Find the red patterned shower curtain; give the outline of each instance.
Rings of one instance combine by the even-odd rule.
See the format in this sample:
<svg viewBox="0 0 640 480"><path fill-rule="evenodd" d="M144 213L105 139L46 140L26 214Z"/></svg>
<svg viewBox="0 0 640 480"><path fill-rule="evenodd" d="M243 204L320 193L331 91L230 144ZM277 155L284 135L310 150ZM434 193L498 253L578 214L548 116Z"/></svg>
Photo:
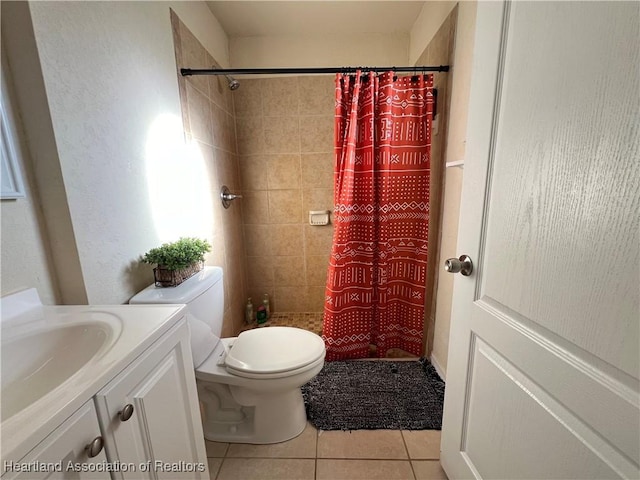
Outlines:
<svg viewBox="0 0 640 480"><path fill-rule="evenodd" d="M433 75L423 75L394 78L393 71L379 75L358 73L354 76L337 74L336 83L334 206L334 234L327 281L324 315L323 336L327 349L327 360L369 357L371 345L375 345L376 356L385 356L389 349L398 348L417 355L421 354L422 346L428 235L431 126L433 106Z"/></svg>

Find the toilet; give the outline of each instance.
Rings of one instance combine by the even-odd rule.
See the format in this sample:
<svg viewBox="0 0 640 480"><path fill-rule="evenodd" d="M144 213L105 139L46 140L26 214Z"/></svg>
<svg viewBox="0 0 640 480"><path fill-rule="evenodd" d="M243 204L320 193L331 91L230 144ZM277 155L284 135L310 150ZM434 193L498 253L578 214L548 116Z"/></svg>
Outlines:
<svg viewBox="0 0 640 480"><path fill-rule="evenodd" d="M324 366L325 346L320 336L306 330L290 327L265 327L244 331L237 337L220 339L224 307L223 270L219 267L205 267L202 271L175 287L161 288L151 285L133 297L129 304L187 304L191 338L191 346L196 379L203 420L205 439L220 442L265 444L285 441L295 437L303 431L307 422L305 409L300 387L316 376Z"/></svg>

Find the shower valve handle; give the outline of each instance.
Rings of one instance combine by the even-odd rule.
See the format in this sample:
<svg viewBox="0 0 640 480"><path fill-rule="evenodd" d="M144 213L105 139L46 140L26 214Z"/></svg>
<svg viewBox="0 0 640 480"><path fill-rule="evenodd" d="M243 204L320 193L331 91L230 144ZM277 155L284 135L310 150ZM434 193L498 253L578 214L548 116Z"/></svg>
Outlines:
<svg viewBox="0 0 640 480"><path fill-rule="evenodd" d="M466 255L461 255L458 259L452 258L446 260L444 266L445 271L452 273L460 273L464 276L469 276L473 271L473 265L472 261L470 257Z"/></svg>
<svg viewBox="0 0 640 480"><path fill-rule="evenodd" d="M229 208L231 201L240 198L242 198L242 195L238 194L234 194L230 192L229 188L226 186L222 186L221 189L220 197L224 208Z"/></svg>

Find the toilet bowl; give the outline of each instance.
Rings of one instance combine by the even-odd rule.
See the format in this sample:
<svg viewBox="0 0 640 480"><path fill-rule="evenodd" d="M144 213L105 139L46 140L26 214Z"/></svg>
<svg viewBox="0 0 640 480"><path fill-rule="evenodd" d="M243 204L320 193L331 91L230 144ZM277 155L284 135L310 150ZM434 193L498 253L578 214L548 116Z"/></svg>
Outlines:
<svg viewBox="0 0 640 480"><path fill-rule="evenodd" d="M222 269L218 267L206 267L203 271L174 288L159 288L152 284L129 301L133 304L166 303L185 303L188 308L188 318L191 334L191 344L205 439L222 442L266 444L286 441L300 434L306 426L306 414L300 387L316 376L324 366L325 348L323 340L313 332L291 327L266 327L244 331L237 337L221 339L223 304Z"/></svg>

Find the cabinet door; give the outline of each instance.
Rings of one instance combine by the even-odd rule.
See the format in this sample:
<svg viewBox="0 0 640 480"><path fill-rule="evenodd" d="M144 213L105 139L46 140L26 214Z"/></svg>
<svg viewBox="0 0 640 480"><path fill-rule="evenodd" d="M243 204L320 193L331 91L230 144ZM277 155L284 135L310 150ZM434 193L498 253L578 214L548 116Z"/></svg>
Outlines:
<svg viewBox="0 0 640 480"><path fill-rule="evenodd" d="M105 436L107 455L110 461L136 465L139 467L126 472L115 472L114 479L208 479L207 463L188 334L187 322L183 321L150 348L96 395L99 416ZM133 414L128 420L122 421L119 414L127 404L133 405Z"/></svg>
<svg viewBox="0 0 640 480"><path fill-rule="evenodd" d="M29 480L52 479L70 480L99 479L111 479L110 474L106 470L106 457L104 449L95 457L89 458L85 449L93 440L101 435L97 415L93 401L89 401L57 428L30 452L14 466L5 463L2 470L7 472L1 479L6 480ZM19 468L33 471L15 471Z"/></svg>

